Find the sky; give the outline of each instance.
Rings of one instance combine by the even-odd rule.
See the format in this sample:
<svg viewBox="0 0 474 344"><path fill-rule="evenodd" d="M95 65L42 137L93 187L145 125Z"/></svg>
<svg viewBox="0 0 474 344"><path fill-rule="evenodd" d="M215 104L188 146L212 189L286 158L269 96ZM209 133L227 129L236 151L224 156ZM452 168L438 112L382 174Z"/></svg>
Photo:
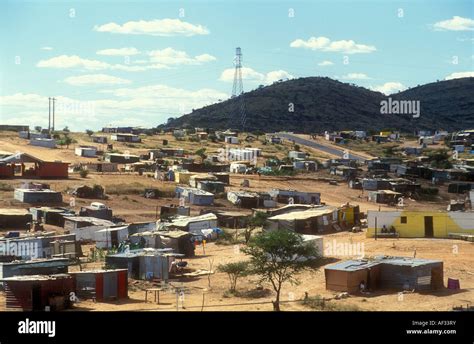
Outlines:
<svg viewBox="0 0 474 344"><path fill-rule="evenodd" d="M244 92L285 79L314 76L325 76L389 94L430 82L474 75L474 6L472 1L374 1L89 1L6 1L0 2L0 123L48 127L48 97L56 98L56 129L68 128L75 131L90 129L97 130L106 125L117 125L153 127L200 107L228 99L232 94L235 48L241 46Z"/></svg>

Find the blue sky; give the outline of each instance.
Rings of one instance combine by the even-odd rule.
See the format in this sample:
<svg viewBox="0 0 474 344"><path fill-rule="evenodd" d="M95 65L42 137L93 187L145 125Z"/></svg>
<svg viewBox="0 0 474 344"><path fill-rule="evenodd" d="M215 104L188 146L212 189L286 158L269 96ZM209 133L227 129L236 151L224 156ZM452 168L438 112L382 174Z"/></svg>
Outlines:
<svg viewBox="0 0 474 344"><path fill-rule="evenodd" d="M353 83L389 94L410 87L439 80L474 75L474 9L471 1L290 1L169 1L165 2L137 1L1 1L0 6L0 122L47 126L48 97L56 97L57 129L68 125L72 130L97 129L108 124L155 126L191 110L229 97L232 89L234 47L241 46L243 54L244 90L249 90L281 79L312 76L327 76L345 82Z"/></svg>

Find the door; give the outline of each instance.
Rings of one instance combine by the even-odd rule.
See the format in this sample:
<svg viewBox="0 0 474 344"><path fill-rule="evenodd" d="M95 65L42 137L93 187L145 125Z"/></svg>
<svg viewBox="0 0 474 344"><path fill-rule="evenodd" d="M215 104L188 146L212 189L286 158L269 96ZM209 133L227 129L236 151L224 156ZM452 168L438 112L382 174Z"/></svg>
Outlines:
<svg viewBox="0 0 474 344"><path fill-rule="evenodd" d="M433 227L433 217L431 216L425 216L424 219L425 237L432 237L434 236Z"/></svg>
<svg viewBox="0 0 474 344"><path fill-rule="evenodd" d="M41 285L33 285L32 288L32 311L42 311L41 296Z"/></svg>
<svg viewBox="0 0 474 344"><path fill-rule="evenodd" d="M118 231L113 231L109 232L111 233L111 246L114 247L118 247L119 245L118 235Z"/></svg>
<svg viewBox="0 0 474 344"><path fill-rule="evenodd" d="M104 279L103 277L104 283L103 289L104 291L104 299L112 299L117 297L118 296L117 279L117 273L115 272L104 273Z"/></svg>

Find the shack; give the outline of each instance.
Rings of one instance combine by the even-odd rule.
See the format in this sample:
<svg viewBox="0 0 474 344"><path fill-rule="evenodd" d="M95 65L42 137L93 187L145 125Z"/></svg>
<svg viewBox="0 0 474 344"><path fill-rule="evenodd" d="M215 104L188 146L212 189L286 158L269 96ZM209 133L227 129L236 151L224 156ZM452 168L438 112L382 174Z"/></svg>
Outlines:
<svg viewBox="0 0 474 344"><path fill-rule="evenodd" d="M290 203L291 198L295 204L312 204L316 205L320 204L320 193L314 192L306 192L293 190L272 189L269 193L273 198L277 200L277 202L284 203Z"/></svg>
<svg viewBox="0 0 474 344"><path fill-rule="evenodd" d="M200 205L205 206L212 205L214 201L214 196L212 193L202 190L195 188L178 186L176 189L176 196L179 198L183 197L185 200L187 202L194 205Z"/></svg>
<svg viewBox="0 0 474 344"><path fill-rule="evenodd" d="M208 229L217 227L217 217L214 213L203 214L203 215L188 217L183 216L179 216L173 219L168 222L163 222L159 223L159 228L163 227L163 229L175 229L187 232L191 232L195 230Z"/></svg>
<svg viewBox="0 0 474 344"><path fill-rule="evenodd" d="M16 209L0 208L0 229L29 229L33 218L32 214L28 210L24 209Z"/></svg>
<svg viewBox="0 0 474 344"><path fill-rule="evenodd" d="M51 203L62 203L63 200L61 192L57 192L49 189L27 189L17 188L14 192L14 199L24 203L50 204Z"/></svg>
<svg viewBox="0 0 474 344"><path fill-rule="evenodd" d="M141 140L140 136L134 134L128 133L116 133L111 135L111 139L112 141L123 142L130 142L137 143L141 142Z"/></svg>
<svg viewBox="0 0 474 344"><path fill-rule="evenodd" d="M76 234L77 241L85 241L94 239L94 233L102 229L114 227L116 223L106 220L92 217L76 216L66 217L65 220L64 229L71 233Z"/></svg>
<svg viewBox="0 0 474 344"><path fill-rule="evenodd" d="M223 182L211 180L201 180L197 181L197 188L215 194L220 193L224 193L225 191L225 185Z"/></svg>
<svg viewBox="0 0 474 344"><path fill-rule="evenodd" d="M68 271L69 259L65 258L51 258L47 259L24 260L0 263L0 279L16 276L38 275L41 274L54 274L67 273Z"/></svg>
<svg viewBox="0 0 474 344"><path fill-rule="evenodd" d="M64 218L69 216L73 216L75 215L74 211L67 208L61 207L53 207L44 206L40 207L32 207L28 209L32 216L32 219L40 223L52 225L60 227L64 227Z"/></svg>
<svg viewBox="0 0 474 344"><path fill-rule="evenodd" d="M360 285L363 284L366 290L389 289L401 291L402 290L409 290L422 291L439 289L443 287L443 262L438 260L432 260L408 257L394 257L380 256L373 259L350 260L330 265L325 267L326 289L330 290L343 291L351 293L356 293L360 291Z"/></svg>
<svg viewBox="0 0 474 344"><path fill-rule="evenodd" d="M128 237L128 226L120 226L118 227L106 228L99 230L94 233L94 239L97 248L105 249L118 248L119 244L125 241Z"/></svg>
<svg viewBox="0 0 474 344"><path fill-rule="evenodd" d="M258 194L253 192L239 191L231 191L227 192L227 199L233 204L239 207L244 208L257 208L259 205L259 196Z"/></svg>
<svg viewBox="0 0 474 344"><path fill-rule="evenodd" d="M71 272L69 273L72 277L75 292L79 299L83 298L85 299L92 298L99 302L124 299L128 298L128 269L116 269L104 270L100 270L91 270Z"/></svg>
<svg viewBox="0 0 474 344"><path fill-rule="evenodd" d="M112 163L125 164L129 164L137 162L140 160L140 157L136 155L127 154L111 153L106 153L103 159L107 162Z"/></svg>
<svg viewBox="0 0 474 344"><path fill-rule="evenodd" d="M338 214L336 207L326 206L321 206L301 211L294 211L289 213L277 215L268 218L264 228L267 230L279 230L284 229L294 231L301 234L316 234L334 230L334 224L337 224Z"/></svg>
<svg viewBox="0 0 474 344"><path fill-rule="evenodd" d="M397 204L399 197L403 194L389 190L379 190L377 191L369 191L368 194L368 200L371 202L379 203L384 204Z"/></svg>
<svg viewBox="0 0 474 344"><path fill-rule="evenodd" d="M70 295L74 290L72 277L66 274L56 274L52 275L41 275L17 276L5 278L0 280L5 286L5 292L6 308L10 310L15 309L25 311L43 311L47 310L56 311L66 309L71 307Z"/></svg>
<svg viewBox="0 0 474 344"><path fill-rule="evenodd" d="M106 267L112 269L127 269L129 278L144 280L158 279L163 280L168 280L170 268L172 263L178 255L170 252L170 250L140 249L142 250L131 250L127 253L123 253L108 255L106 257Z"/></svg>
<svg viewBox="0 0 474 344"><path fill-rule="evenodd" d="M75 148L75 155L82 157L96 157L97 153L97 147L91 146L79 146Z"/></svg>

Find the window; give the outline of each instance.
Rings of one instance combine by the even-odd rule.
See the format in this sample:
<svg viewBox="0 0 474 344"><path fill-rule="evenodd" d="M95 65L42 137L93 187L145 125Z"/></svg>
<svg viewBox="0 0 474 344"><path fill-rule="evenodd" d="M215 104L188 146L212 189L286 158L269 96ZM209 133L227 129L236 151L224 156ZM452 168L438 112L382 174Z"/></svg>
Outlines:
<svg viewBox="0 0 474 344"><path fill-rule="evenodd" d="M407 217L406 216L402 216L401 219L401 224L406 224L407 222Z"/></svg>

